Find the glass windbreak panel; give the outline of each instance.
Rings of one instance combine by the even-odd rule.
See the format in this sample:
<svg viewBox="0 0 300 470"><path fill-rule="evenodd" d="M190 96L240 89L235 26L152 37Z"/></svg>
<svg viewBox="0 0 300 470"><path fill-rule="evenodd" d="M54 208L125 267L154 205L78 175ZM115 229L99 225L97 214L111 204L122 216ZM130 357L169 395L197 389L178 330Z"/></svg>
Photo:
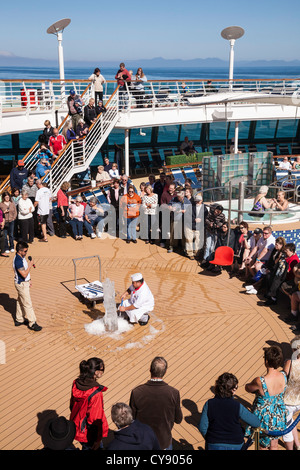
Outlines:
<svg viewBox="0 0 300 470"><path fill-rule="evenodd" d="M243 139L248 140L249 137L250 121L244 121L246 122L240 121L238 125L238 139ZM228 136L228 140L234 139L235 135L235 122L230 122L230 124Z"/></svg>
<svg viewBox="0 0 300 470"><path fill-rule="evenodd" d="M227 122L212 122L209 127L210 128L209 133L209 140L212 141L226 141Z"/></svg>
<svg viewBox="0 0 300 470"><path fill-rule="evenodd" d="M42 134L42 129L41 131L35 132L20 133L19 136L19 144L20 148L28 148L30 149L38 140L39 135Z"/></svg>
<svg viewBox="0 0 300 470"><path fill-rule="evenodd" d="M11 135L2 135L4 136L0 136L0 147L1 149L5 149L12 148L12 140Z"/></svg>
<svg viewBox="0 0 300 470"><path fill-rule="evenodd" d="M120 129L114 129L109 135L108 140L108 144L112 147L115 143L119 145L124 144L125 136L124 130Z"/></svg>
<svg viewBox="0 0 300 470"><path fill-rule="evenodd" d="M140 145L152 143L151 142L151 138L152 128L139 128L137 129L131 129L130 134L130 144L142 144Z"/></svg>
<svg viewBox="0 0 300 470"><path fill-rule="evenodd" d="M182 125L180 137L181 140L183 141L186 136L190 139L189 140L195 141L199 141L200 140L201 128L201 123L196 123L194 124Z"/></svg>
<svg viewBox="0 0 300 470"><path fill-rule="evenodd" d="M280 120L278 123L276 138L292 138L296 137L298 122L297 120Z"/></svg>
<svg viewBox="0 0 300 470"><path fill-rule="evenodd" d="M174 126L160 126L158 132L157 142L159 143L168 142L172 142L176 143L178 142L179 130L179 126L178 126L172 125Z"/></svg>
<svg viewBox="0 0 300 470"><path fill-rule="evenodd" d="M263 121L257 121L256 126L254 139L260 139L269 140L274 139L277 121L276 120L272 120L270 121L267 120Z"/></svg>

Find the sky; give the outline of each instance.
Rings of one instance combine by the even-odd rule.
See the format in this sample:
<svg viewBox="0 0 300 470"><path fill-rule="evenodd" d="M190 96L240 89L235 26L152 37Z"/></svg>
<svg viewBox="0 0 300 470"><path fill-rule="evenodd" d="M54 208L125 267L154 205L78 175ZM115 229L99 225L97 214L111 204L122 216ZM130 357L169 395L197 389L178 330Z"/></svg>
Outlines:
<svg viewBox="0 0 300 470"><path fill-rule="evenodd" d="M119 62L134 59L161 57L168 59L218 58L228 61L229 53L229 43L221 37L221 31L228 26L241 26L246 34L235 43L235 60L294 60L300 58L300 31L299 24L300 0L250 0L246 2L242 0L216 0L212 1L190 0L131 0L127 2L123 0L104 1L92 0L86 2L76 0L26 1L14 0L1 5L0 53L11 54L16 56L57 60L57 38L46 33L47 28L55 22L63 18L71 18L71 23L63 33L63 48L65 61L115 60Z"/></svg>

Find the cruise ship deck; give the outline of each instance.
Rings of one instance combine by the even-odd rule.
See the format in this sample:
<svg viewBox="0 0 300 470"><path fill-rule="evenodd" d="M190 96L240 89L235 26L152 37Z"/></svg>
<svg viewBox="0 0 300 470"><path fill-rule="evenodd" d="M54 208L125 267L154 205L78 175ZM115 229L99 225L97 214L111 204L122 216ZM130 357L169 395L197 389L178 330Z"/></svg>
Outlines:
<svg viewBox="0 0 300 470"><path fill-rule="evenodd" d="M181 450L203 450L205 443L197 428L204 402L212 395L212 387L218 375L226 371L233 373L239 378L238 400L249 407L254 397L245 392L244 385L256 376L264 373L263 347L273 344L282 346L285 356L290 355L289 344L294 335L283 319L289 312L288 302L281 301L272 308L259 306L259 297L245 294L241 281L235 277L231 279L226 271L217 276L206 274L196 262L175 253L170 253L156 245L147 245L140 239L136 245L127 245L124 240L111 238L74 240L70 237L62 240L54 235L47 244L36 242L29 249L37 268L32 270L32 299L38 322L43 328L41 332L30 332L26 326L15 327L16 292L13 284L12 257L0 259L1 279L1 358L0 371L1 387L0 414L1 420L0 441L2 450L32 450L42 448L41 431L44 421L54 414L69 417L69 403L72 380L77 377L80 361L97 355L105 361L105 373L102 381L108 388L104 395L105 410L111 431L115 429L110 417L111 405L119 401L128 402L131 388L148 380L150 362L155 355L162 355L167 359L169 366L165 381L180 390L184 419L180 425L175 425L173 432L173 448ZM117 337L89 335L84 326L104 314L104 305L98 302L94 309L83 303L75 289L73 258L87 257L99 254L102 264L102 280L108 277L115 282L117 300L130 283L130 275L135 272L142 272L154 295L156 304L150 322L144 328L138 325ZM78 265L77 277L89 281L99 279L97 260L89 259ZM280 440L279 449L285 448Z"/></svg>

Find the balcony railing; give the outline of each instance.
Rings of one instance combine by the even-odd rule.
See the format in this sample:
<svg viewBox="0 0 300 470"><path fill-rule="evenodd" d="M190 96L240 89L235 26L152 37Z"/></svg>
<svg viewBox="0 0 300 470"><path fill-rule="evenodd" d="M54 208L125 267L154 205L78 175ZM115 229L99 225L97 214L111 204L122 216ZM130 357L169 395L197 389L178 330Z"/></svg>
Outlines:
<svg viewBox="0 0 300 470"><path fill-rule="evenodd" d="M126 83L126 91L122 97L127 111L136 108L139 103L142 108L152 107L150 108L177 106L182 107L191 106L193 98L216 96L211 94L229 92L245 92L260 93L276 97L281 96L291 96L300 94L300 78L288 79L242 79L230 81L226 80L150 80L144 83L140 95L136 87L137 83L133 79L131 84ZM65 109L67 97L71 88L75 89L76 93L82 94L88 85L93 96L93 84L87 80L42 80L1 80L0 85L0 109L2 114L24 110L28 113L39 111L51 111L59 109ZM104 97L106 102L112 94L116 87L116 80L108 80L104 85Z"/></svg>

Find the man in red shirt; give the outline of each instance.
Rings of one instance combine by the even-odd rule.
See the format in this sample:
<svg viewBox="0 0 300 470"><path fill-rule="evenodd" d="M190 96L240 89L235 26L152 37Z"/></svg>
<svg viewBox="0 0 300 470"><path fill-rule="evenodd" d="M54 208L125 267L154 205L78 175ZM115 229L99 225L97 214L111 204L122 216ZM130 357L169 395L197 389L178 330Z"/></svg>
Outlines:
<svg viewBox="0 0 300 470"><path fill-rule="evenodd" d="M127 89L125 83L126 81L129 85L131 81L131 76L129 72L125 67L125 63L120 63L120 67L115 77L119 86L119 110L123 109L122 108L126 109L128 105L128 98Z"/></svg>
<svg viewBox="0 0 300 470"><path fill-rule="evenodd" d="M63 151L67 143L64 136L59 134L58 128L54 128L53 133L53 134L49 139L49 141L50 151L57 156Z"/></svg>

